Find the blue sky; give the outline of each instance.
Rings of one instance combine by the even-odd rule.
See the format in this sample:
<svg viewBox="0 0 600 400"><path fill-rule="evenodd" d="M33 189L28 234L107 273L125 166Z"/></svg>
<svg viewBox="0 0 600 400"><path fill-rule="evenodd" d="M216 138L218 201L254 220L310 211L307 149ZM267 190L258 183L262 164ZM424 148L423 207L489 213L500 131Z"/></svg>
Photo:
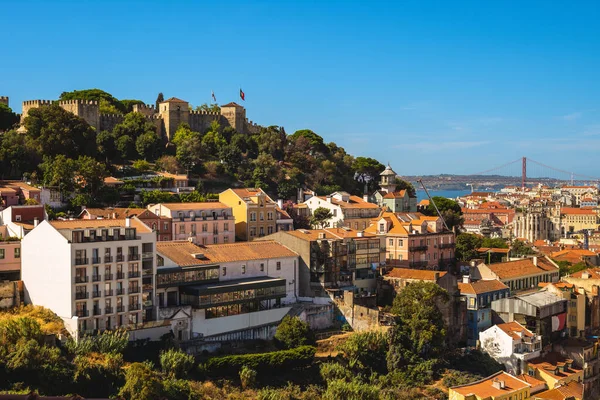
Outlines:
<svg viewBox="0 0 600 400"><path fill-rule="evenodd" d="M526 156L557 168L600 177L600 164L596 162L600 147L600 2L568 2L394 1L198 1L0 1L0 25L4 34L1 52L0 95L9 95L12 107L20 112L23 99L56 99L62 91L98 87L120 98L137 98L153 104L158 92L184 99L195 105L209 101L213 89L220 104L238 100L239 86L246 92L247 117L260 124L284 126L289 133L306 127L346 148L351 154L369 156L391 164L399 174L474 173Z"/></svg>

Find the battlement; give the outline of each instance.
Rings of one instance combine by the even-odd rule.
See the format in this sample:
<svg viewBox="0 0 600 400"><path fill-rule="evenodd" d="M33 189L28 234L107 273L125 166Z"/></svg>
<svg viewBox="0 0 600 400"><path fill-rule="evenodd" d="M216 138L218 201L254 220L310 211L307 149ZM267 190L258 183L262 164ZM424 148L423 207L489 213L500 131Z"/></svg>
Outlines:
<svg viewBox="0 0 600 400"><path fill-rule="evenodd" d="M147 118L151 120L162 120L163 118L164 117L160 114L155 114L151 115L148 115Z"/></svg>
<svg viewBox="0 0 600 400"><path fill-rule="evenodd" d="M27 101L23 101L22 105L24 106L37 107L41 106L50 105L54 103L54 101L52 100L25 100Z"/></svg>
<svg viewBox="0 0 600 400"><path fill-rule="evenodd" d="M188 113L191 115L207 115L216 116L220 116L221 114L220 112L216 112L198 111L192 110Z"/></svg>
<svg viewBox="0 0 600 400"><path fill-rule="evenodd" d="M79 104L88 105L98 105L98 101L94 100L86 100L76 99L74 100L61 100L57 103L62 106L63 105Z"/></svg>
<svg viewBox="0 0 600 400"><path fill-rule="evenodd" d="M156 111L155 105L147 104L134 104L133 107L133 111L136 112L149 111L153 113L157 112Z"/></svg>
<svg viewBox="0 0 600 400"><path fill-rule="evenodd" d="M124 116L120 114L99 114L99 129L104 130L111 131L116 125L120 123L124 120Z"/></svg>

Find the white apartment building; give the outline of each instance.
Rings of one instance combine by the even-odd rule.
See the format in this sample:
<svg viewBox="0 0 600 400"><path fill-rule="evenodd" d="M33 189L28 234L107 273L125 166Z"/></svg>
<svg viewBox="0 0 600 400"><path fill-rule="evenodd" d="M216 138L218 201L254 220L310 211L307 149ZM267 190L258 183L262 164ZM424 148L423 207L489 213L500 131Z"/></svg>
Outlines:
<svg viewBox="0 0 600 400"><path fill-rule="evenodd" d="M370 224L372 219L377 217L381 211L380 207L376 204L371 203L360 197L342 191L340 192L335 192L327 196L313 196L303 203L308 207L312 215L317 208L323 208L327 209L331 212L332 216L327 222L327 227L335 228L343 226L357 230L365 230Z"/></svg>
<svg viewBox="0 0 600 400"><path fill-rule="evenodd" d="M540 356L542 345L542 337L533 333L517 322L510 322L492 326L484 331L479 333L479 339L482 351L487 353L498 362L504 364L508 373L515 375L519 375L526 372L525 363L530 360Z"/></svg>
<svg viewBox="0 0 600 400"><path fill-rule="evenodd" d="M116 220L89 220L43 221L22 240L21 270L25 293L25 302L49 308L64 320L66 329L75 337L94 331L101 331L129 325L137 325L154 319L153 296L155 292L154 277L156 270L155 254L156 234L139 220L134 217Z"/></svg>
<svg viewBox="0 0 600 400"><path fill-rule="evenodd" d="M286 247L273 241L259 241L199 246L187 241L173 242L158 242L157 247L157 298L158 314L160 319L180 320L180 325L185 326L186 330L173 330L178 339L209 337L213 340L271 338L276 327L297 300L298 282L298 255Z"/></svg>

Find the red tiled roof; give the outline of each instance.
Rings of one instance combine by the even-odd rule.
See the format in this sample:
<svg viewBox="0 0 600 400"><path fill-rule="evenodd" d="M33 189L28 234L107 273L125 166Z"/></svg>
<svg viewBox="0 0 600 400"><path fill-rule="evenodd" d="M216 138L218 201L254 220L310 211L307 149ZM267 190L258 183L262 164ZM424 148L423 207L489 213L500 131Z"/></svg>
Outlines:
<svg viewBox="0 0 600 400"><path fill-rule="evenodd" d="M406 279L411 279L429 281L435 281L435 276L437 273L440 278L444 276L448 272L442 271L422 270L403 268L393 268L385 277L393 278Z"/></svg>
<svg viewBox="0 0 600 400"><path fill-rule="evenodd" d="M504 323L502 324L498 324L497 327L503 331L513 339L519 339L522 337L532 337L535 335L526 328L522 326L522 325L515 321L515 322Z"/></svg>
<svg viewBox="0 0 600 400"><path fill-rule="evenodd" d="M382 197L385 199L397 198L401 198L405 197L406 191L407 190L399 190L401 191L387 193Z"/></svg>
<svg viewBox="0 0 600 400"><path fill-rule="evenodd" d="M469 283L465 283L459 282L458 287L461 294L480 294L495 291L507 289L509 288L499 280L479 280Z"/></svg>
<svg viewBox="0 0 600 400"><path fill-rule="evenodd" d="M586 208L588 207L580 208L566 207L562 207L560 211L562 213L560 214L571 215L596 215L596 213L593 208Z"/></svg>
<svg viewBox="0 0 600 400"><path fill-rule="evenodd" d="M537 265L535 265L532 258L528 258L519 260L490 264L486 266L501 279L507 279L521 276L532 275L549 271L554 272L558 270L553 264L544 257L537 257Z"/></svg>
<svg viewBox="0 0 600 400"><path fill-rule="evenodd" d="M463 396L470 398L474 395L482 399L501 398L506 398L510 395L531 386L529 384L503 371L501 371L486 378L469 384L452 387L450 389L450 396L452 399L452 391L456 392ZM497 388L493 386L494 381L504 381L504 388Z"/></svg>

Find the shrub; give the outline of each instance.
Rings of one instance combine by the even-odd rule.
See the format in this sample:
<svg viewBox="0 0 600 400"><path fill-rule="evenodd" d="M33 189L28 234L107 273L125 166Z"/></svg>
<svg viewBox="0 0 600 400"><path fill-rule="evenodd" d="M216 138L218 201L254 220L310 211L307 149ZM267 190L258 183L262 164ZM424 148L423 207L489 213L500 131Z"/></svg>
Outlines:
<svg viewBox="0 0 600 400"><path fill-rule="evenodd" d="M337 346L337 350L342 352L347 360L350 368L361 371L369 369L373 371L385 372L386 368L386 357L388 349L388 342L385 334L380 332L364 332L352 334L348 339Z"/></svg>
<svg viewBox="0 0 600 400"><path fill-rule="evenodd" d="M163 372L174 378L184 378L194 365L194 360L193 356L187 354L177 349L170 349L160 353L160 364Z"/></svg>
<svg viewBox="0 0 600 400"><path fill-rule="evenodd" d="M328 383L327 389L323 396L323 400L336 400L340 399L351 400L379 400L379 389L376 387L369 384L363 383L356 381L347 382L343 380L335 380Z"/></svg>
<svg viewBox="0 0 600 400"><path fill-rule="evenodd" d="M257 372L254 370L246 366L243 366L239 373L239 374L241 385L243 389L250 388L254 387L256 385L257 377Z"/></svg>
<svg viewBox="0 0 600 400"><path fill-rule="evenodd" d="M314 342L310 328L308 324L297 317L291 317L287 314L276 329L275 339L288 349L304 345L313 344Z"/></svg>
<svg viewBox="0 0 600 400"><path fill-rule="evenodd" d="M479 380L483 378L481 375L473 374L467 372L463 372L455 370L448 370L445 375L443 379L443 384L448 388L461 385L468 384L475 381Z"/></svg>
<svg viewBox="0 0 600 400"><path fill-rule="evenodd" d="M240 369L244 366L254 369L259 373L287 369L292 369L305 367L313 362L316 348L311 346L301 346L294 349L255 354L234 355L211 358L199 366L200 372L210 376L223 377L234 377L238 376Z"/></svg>
<svg viewBox="0 0 600 400"><path fill-rule="evenodd" d="M151 369L149 365L145 363L132 363L127 369L125 376L125 383L118 394L130 400L137 400L158 399L162 395L163 389L162 383L157 373Z"/></svg>
<svg viewBox="0 0 600 400"><path fill-rule="evenodd" d="M336 362L328 362L320 365L320 374L324 381L328 382L335 380L345 380L350 381L352 378L352 373L346 368L340 364Z"/></svg>
<svg viewBox="0 0 600 400"><path fill-rule="evenodd" d="M74 355L83 355L95 352L106 354L120 354L124 352L128 345L129 341L129 333L123 329L119 329L112 331L105 331L96 336L85 336L78 340L77 342L70 337L66 342L65 347L68 352Z"/></svg>

